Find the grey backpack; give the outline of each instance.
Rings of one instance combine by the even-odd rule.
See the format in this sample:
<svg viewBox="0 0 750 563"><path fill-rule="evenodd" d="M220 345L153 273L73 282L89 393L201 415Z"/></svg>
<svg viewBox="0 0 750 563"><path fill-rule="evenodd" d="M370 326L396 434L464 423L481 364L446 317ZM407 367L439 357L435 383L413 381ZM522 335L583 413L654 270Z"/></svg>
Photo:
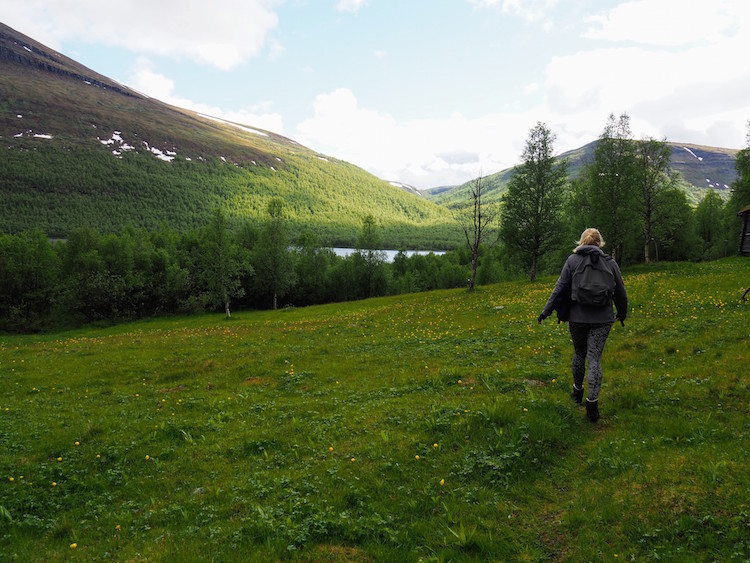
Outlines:
<svg viewBox="0 0 750 563"><path fill-rule="evenodd" d="M572 274L571 295L571 300L584 305L597 306L603 306L612 303L615 285L615 277L608 263L611 257L595 253L583 255L583 259Z"/></svg>

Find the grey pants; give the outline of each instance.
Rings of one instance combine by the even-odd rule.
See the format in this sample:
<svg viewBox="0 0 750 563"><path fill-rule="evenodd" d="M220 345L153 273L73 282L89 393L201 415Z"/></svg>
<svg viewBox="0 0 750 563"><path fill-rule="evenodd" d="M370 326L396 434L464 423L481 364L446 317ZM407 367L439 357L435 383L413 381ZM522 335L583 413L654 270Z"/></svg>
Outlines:
<svg viewBox="0 0 750 563"><path fill-rule="evenodd" d="M600 392L603 375L601 365L601 360L605 344L613 324L587 324L570 322L569 326L574 348L574 354L572 362L572 369L574 384L578 389L582 388L584 376L586 372L586 360L588 360L588 401L597 401Z"/></svg>

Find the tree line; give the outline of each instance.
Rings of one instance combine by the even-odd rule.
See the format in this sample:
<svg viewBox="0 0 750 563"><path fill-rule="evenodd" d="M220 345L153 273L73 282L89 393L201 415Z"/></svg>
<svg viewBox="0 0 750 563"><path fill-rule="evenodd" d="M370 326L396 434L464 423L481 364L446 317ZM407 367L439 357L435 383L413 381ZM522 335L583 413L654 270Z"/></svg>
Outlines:
<svg viewBox="0 0 750 563"><path fill-rule="evenodd" d="M256 224L248 222L232 227L223 211L216 209L208 225L182 233L167 226L151 231L129 227L119 234L103 233L87 226L73 230L65 240L52 240L39 230L0 235L0 331L29 331L103 321L110 322L162 315L222 310L229 318L233 309L266 309L292 305L301 306L425 290L459 287L466 284L468 259L461 250L446 253L408 256L401 251L390 264L381 249L380 227L371 215L364 217L355 252L344 258L319 244L316 236L308 231L292 241L282 199L276 197L269 202L265 220Z"/></svg>

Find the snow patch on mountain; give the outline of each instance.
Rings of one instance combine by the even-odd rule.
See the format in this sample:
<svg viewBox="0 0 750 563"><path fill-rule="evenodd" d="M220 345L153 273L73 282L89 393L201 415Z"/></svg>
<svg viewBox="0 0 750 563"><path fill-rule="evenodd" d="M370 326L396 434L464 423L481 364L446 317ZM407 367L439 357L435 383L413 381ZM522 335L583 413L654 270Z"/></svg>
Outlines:
<svg viewBox="0 0 750 563"><path fill-rule="evenodd" d="M244 131L261 136L268 137L267 133L228 121L218 118L204 114L198 113L199 116L208 119L232 126Z"/></svg>
<svg viewBox="0 0 750 563"><path fill-rule="evenodd" d="M700 161L703 161L703 158L696 155L692 150L687 147L683 147L685 146L681 147L695 158Z"/></svg>
<svg viewBox="0 0 750 563"><path fill-rule="evenodd" d="M122 158L122 152L135 150L135 147L127 143L123 137L121 131L114 131L109 139L105 139L97 138L103 145L112 147L112 154L118 158ZM157 158L166 162L172 162L178 153L174 150L162 150L156 147L150 146L147 141L143 141L144 147Z"/></svg>
<svg viewBox="0 0 750 563"><path fill-rule="evenodd" d="M151 147L147 141L143 141L144 146L157 158L166 162L170 162L174 160L174 156L177 153L173 151L166 151L167 155L161 150L155 147Z"/></svg>
<svg viewBox="0 0 750 563"><path fill-rule="evenodd" d="M708 187L716 189L724 189L729 190L730 188L731 187L726 184L722 184L719 182L714 182L710 179L706 177L706 182L708 183Z"/></svg>
<svg viewBox="0 0 750 563"><path fill-rule="evenodd" d="M112 154L118 158L122 158L122 153L128 151L135 150L134 146L130 145L124 140L120 131L114 131L112 135L109 139L103 140L97 136L97 138L104 146L113 146Z"/></svg>
<svg viewBox="0 0 750 563"><path fill-rule="evenodd" d="M34 138L43 139L51 139L55 138L52 135L43 133L34 133L33 130L28 130L24 132L23 131L13 136L15 138L22 138L26 135Z"/></svg>
<svg viewBox="0 0 750 563"><path fill-rule="evenodd" d="M419 189L413 186L399 182L393 181L389 181L389 184L393 186L413 194L423 197L423 195Z"/></svg>
<svg viewBox="0 0 750 563"><path fill-rule="evenodd" d="M157 158L166 162L170 162L174 160L174 156L171 156L167 150L167 154L155 147L151 147L149 151L157 157Z"/></svg>

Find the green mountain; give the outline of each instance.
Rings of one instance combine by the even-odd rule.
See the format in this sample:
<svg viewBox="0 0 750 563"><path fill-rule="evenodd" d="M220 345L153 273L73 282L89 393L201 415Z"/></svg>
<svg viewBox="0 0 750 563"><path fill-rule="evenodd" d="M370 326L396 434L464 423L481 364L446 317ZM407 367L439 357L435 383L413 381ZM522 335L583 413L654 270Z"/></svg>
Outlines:
<svg viewBox="0 0 750 563"><path fill-rule="evenodd" d="M696 204L700 201L708 190L714 190L728 199L731 185L736 178L735 161L738 150L668 142L672 149L671 168L677 175L678 186L684 190L690 202ZM464 207L470 203L469 190L474 180L451 188L444 187L424 191L425 196L432 201L452 209ZM579 148L559 155L558 160L568 160L569 177L575 178L586 163L592 162L596 145L596 140ZM509 181L515 170L515 166L485 177L487 202L498 201L505 192Z"/></svg>
<svg viewBox="0 0 750 563"><path fill-rule="evenodd" d="M353 165L315 152L281 135L244 125L222 121L164 104L99 74L0 23L0 198L0 232L16 232L37 227L53 237L63 237L74 228L87 225L115 233L130 225L152 229L164 225L183 230L205 225L214 209L219 206L234 223L263 220L268 201L277 195L285 200L285 212L295 232L307 230L316 234L322 244L353 244L366 214L372 214L382 229L383 244L389 247L442 248L453 246L461 239L449 210L378 178Z"/></svg>

